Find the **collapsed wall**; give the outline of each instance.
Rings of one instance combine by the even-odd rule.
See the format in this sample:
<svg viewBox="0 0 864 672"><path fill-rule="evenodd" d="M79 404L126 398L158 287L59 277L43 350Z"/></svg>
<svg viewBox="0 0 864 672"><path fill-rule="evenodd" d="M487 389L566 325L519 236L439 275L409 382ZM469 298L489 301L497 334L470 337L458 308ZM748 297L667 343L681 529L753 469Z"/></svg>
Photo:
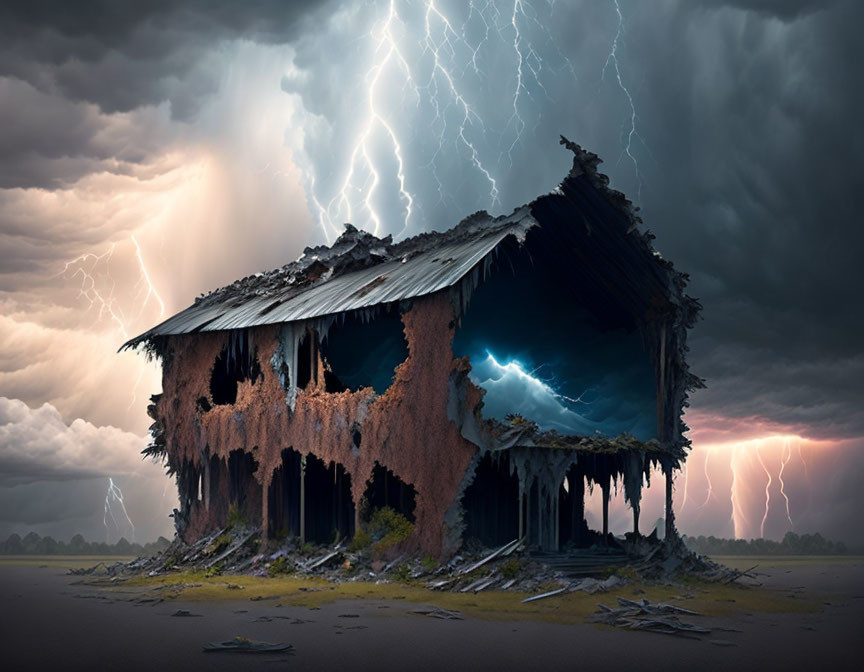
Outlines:
<svg viewBox="0 0 864 672"><path fill-rule="evenodd" d="M281 345L279 327L257 327L244 334L261 370L259 377L238 382L235 403L216 404L210 387L215 368L231 337L227 331L170 337L164 347L163 392L153 410L170 469L177 474L181 497L178 532L189 540L226 523L228 502L240 502L246 516L262 525L265 535L271 535L268 493L276 471L283 468L283 451L290 449L307 459L315 457L334 471L338 464L350 480L350 501L359 517L361 500L378 464L416 490L414 546L436 557L445 552L445 512L456 499L463 476L477 450L447 418L448 382L454 362L450 346L453 335L453 308L446 292L416 299L401 317L409 355L396 369L392 384L379 396L369 387L356 391L326 392L324 388L324 364L319 356L315 362L317 370L305 388L296 390L292 409L286 401L287 391L271 362L283 363L276 354ZM231 491L231 478L239 480L248 475L246 490ZM238 459L237 451L252 459L254 467Z"/></svg>

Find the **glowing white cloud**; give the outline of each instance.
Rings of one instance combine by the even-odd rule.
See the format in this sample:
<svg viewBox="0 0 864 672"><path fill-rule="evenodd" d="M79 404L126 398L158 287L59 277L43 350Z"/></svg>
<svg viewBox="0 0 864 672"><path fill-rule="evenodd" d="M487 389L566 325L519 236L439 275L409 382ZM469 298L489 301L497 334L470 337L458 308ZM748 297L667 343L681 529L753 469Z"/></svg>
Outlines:
<svg viewBox="0 0 864 672"><path fill-rule="evenodd" d="M534 421L543 429L555 429L567 434L590 435L602 431L602 425L587 419L572 410L568 405L589 403L580 398L571 398L557 392L546 382L526 371L519 362L513 361L502 364L491 353L487 353L487 358L472 366L471 381L488 392L484 398L484 412L487 417L501 418L512 413Z"/></svg>

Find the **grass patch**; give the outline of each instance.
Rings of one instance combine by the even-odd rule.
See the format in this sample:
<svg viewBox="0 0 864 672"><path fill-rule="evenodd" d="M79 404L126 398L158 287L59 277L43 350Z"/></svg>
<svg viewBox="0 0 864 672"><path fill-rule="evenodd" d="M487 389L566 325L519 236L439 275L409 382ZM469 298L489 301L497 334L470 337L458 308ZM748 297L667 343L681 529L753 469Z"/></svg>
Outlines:
<svg viewBox="0 0 864 672"><path fill-rule="evenodd" d="M581 623L596 611L598 602L614 606L618 596L634 599L646 598L656 602L668 602L709 615L732 615L743 612L810 612L818 608L814 603L765 588L692 582L685 586L658 586L631 584L617 590L595 595L578 592L556 596L525 604L521 602L528 594L498 591L469 594L430 591L422 587L398 583L378 584L363 582L332 583L324 579L287 576L269 578L240 575L217 578L204 576L203 572L186 572L153 577L139 577L122 585L166 586L166 599L205 601L249 600L254 597L277 598L280 604L312 608L342 600L401 600L408 603L433 605L461 612L467 616L486 620L513 621L529 620L565 624ZM242 586L243 590L228 588L229 584ZM183 588L177 584L200 584Z"/></svg>
<svg viewBox="0 0 864 672"><path fill-rule="evenodd" d="M380 557L383 552L409 538L414 530L414 525L403 515L388 507L384 507L374 511L368 522L360 527L356 532L351 547L354 551L362 550L371 547L373 556Z"/></svg>

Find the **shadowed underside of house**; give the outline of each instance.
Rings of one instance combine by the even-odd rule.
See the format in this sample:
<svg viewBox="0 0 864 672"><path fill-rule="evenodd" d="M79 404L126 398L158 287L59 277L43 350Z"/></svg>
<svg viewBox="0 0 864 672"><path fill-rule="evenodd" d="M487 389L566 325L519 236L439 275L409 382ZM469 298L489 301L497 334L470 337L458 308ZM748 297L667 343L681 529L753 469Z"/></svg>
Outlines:
<svg viewBox="0 0 864 672"><path fill-rule="evenodd" d="M447 232L423 234L397 243L349 227L331 247L308 248L299 260L269 273L243 279L197 300L194 305L127 343L163 360L163 392L151 404L153 442L145 452L165 459L178 484L181 508L174 512L178 533L189 542L225 524L230 512L263 527L265 539L290 535L321 543L349 537L377 510L388 506L415 524L404 548L446 558L470 538L490 546L521 538L540 550L589 545L599 538L584 521L584 488L595 485L603 492L605 536L610 485L621 480L638 531L641 490L652 467L661 466L667 476L667 534L673 533L671 475L683 462L688 444L681 416L689 390L700 384L685 364L686 335L696 318L700 304L684 294L686 279L651 248L652 234L638 231L639 219L623 195L609 189L596 156L562 139L575 156L572 170L556 190L500 218L478 212Z"/></svg>

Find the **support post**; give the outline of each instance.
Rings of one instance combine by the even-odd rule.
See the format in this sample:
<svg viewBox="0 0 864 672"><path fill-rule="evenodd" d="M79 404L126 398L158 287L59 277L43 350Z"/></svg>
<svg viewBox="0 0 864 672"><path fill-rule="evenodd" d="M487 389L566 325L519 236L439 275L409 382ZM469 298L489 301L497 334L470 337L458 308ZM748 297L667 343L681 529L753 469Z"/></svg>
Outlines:
<svg viewBox="0 0 864 672"><path fill-rule="evenodd" d="M525 534L524 527L524 494L522 489L520 485L519 494L519 539L523 539Z"/></svg>
<svg viewBox="0 0 864 672"><path fill-rule="evenodd" d="M639 522L640 510L640 506L638 503L633 505L633 533L637 536L639 536Z"/></svg>
<svg viewBox="0 0 864 672"><path fill-rule="evenodd" d="M270 535L269 522L269 507L268 486L262 486L262 546L265 544Z"/></svg>
<svg viewBox="0 0 864 672"><path fill-rule="evenodd" d="M305 543L306 538L305 535L305 475L306 459L306 455L302 455L300 463L300 539L301 543Z"/></svg>
<svg viewBox="0 0 864 672"><path fill-rule="evenodd" d="M559 485L558 491L555 492L553 497L552 504L554 513L553 520L554 530L553 528L554 549L556 553L560 550L560 521L559 517L560 515L559 511L560 507L560 490L561 486Z"/></svg>
<svg viewBox="0 0 864 672"><path fill-rule="evenodd" d="M538 478L536 481L537 487L537 496L536 500L537 512L537 546L542 549L542 510L541 485Z"/></svg>
<svg viewBox="0 0 864 672"><path fill-rule="evenodd" d="M210 460L209 455L205 455L204 464L204 472L202 480L202 499L204 500L205 510L209 512L210 502L211 477L210 476Z"/></svg>

